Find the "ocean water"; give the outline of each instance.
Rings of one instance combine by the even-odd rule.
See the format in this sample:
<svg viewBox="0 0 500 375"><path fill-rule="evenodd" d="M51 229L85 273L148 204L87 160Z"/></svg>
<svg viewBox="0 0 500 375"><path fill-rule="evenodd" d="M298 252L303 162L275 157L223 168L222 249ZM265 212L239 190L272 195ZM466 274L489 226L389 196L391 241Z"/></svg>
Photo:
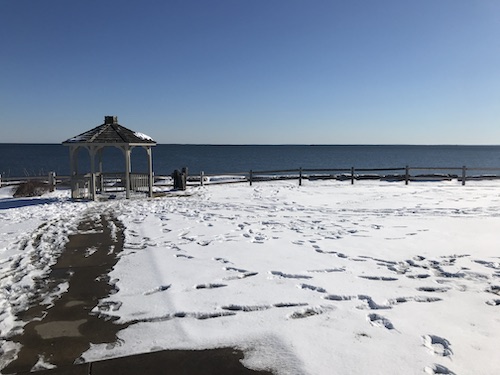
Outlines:
<svg viewBox="0 0 500 375"><path fill-rule="evenodd" d="M199 174L201 170L207 174L230 173L267 170L296 169L300 167L305 169L374 168L404 168L407 164L411 167L432 167L445 168L466 166L470 168L500 168L500 146L448 146L374 145L176 145L162 144L153 148L153 168L156 175L169 175L176 169L188 167L190 174ZM67 147L60 144L0 144L0 174L5 177L30 176L45 175L52 170L59 176L69 175L69 152ZM123 155L119 149L112 147L104 149L103 168L105 172L119 172L124 170ZM132 172L147 172L147 158L145 150L141 148L135 148L132 153ZM88 153L82 149L79 154L80 173L90 171Z"/></svg>

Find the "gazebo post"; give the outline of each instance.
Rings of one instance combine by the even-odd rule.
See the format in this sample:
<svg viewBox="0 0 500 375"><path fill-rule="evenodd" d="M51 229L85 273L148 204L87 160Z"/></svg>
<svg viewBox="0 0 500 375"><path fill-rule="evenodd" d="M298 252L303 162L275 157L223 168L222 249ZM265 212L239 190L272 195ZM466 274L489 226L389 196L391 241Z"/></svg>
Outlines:
<svg viewBox="0 0 500 375"><path fill-rule="evenodd" d="M90 196L92 200L96 200L96 181L95 177L96 177L95 169L95 165L96 147L94 146L90 146L89 148L90 160L90 171L91 175L90 182L90 188L89 186L90 192Z"/></svg>
<svg viewBox="0 0 500 375"><path fill-rule="evenodd" d="M124 149L125 159L125 170L126 168L125 174L126 194L126 199L130 199L130 180L131 160L131 153L130 146L126 145Z"/></svg>
<svg viewBox="0 0 500 375"><path fill-rule="evenodd" d="M72 147L70 157L71 155L71 169L72 175L78 175L78 151L80 146L75 146L77 147Z"/></svg>
<svg viewBox="0 0 500 375"><path fill-rule="evenodd" d="M98 154L99 172L99 189L102 195L104 189L103 180L103 175L102 177L103 170L102 151L102 147L98 149Z"/></svg>
<svg viewBox="0 0 500 375"><path fill-rule="evenodd" d="M72 199L76 199L78 195L77 193L78 187L77 183L75 180L75 176L77 176L78 172L78 165L77 154L79 147L80 146L75 146L71 145L69 149L70 155L70 177L71 193Z"/></svg>
<svg viewBox="0 0 500 375"><path fill-rule="evenodd" d="M149 193L149 197L152 198L153 196L153 178L152 157L152 151L150 146L147 147L148 163L148 170L149 174L148 175Z"/></svg>

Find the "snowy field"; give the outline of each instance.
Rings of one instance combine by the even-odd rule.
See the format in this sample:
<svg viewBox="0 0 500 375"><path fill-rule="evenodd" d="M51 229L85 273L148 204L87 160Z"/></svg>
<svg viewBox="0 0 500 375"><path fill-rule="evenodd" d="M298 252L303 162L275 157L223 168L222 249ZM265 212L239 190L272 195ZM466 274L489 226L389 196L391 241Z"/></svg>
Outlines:
<svg viewBox="0 0 500 375"><path fill-rule="evenodd" d="M104 202L70 202L67 190L32 199L13 199L8 188L0 188L0 326L2 369L19 348L4 338L23 327L14 314L27 306L30 297L38 292L34 280L46 274L81 218L105 212L115 215L125 226L125 248L110 276L118 291L100 302L93 312L119 317L118 322L134 323L120 333L118 343L94 345L83 356L87 361L165 349L197 349L233 346L245 350L244 365L256 369L270 369L277 374L500 374L500 182L479 180L462 187L458 181L410 183L363 182L305 181L300 188L295 181L191 187L186 193L156 199L112 200ZM65 290L63 286L47 295L47 303Z"/></svg>

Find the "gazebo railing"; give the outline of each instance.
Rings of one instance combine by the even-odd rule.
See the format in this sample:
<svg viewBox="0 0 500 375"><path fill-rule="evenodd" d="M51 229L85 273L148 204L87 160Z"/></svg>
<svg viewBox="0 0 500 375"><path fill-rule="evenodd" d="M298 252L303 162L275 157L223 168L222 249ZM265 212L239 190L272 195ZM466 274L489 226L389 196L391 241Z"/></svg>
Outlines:
<svg viewBox="0 0 500 375"><path fill-rule="evenodd" d="M98 185L97 190L103 192L109 192L124 191L126 187L126 178L124 173L101 173L97 174L97 181ZM149 178L148 174L144 173L130 173L130 190L136 192L142 192L147 193L149 190Z"/></svg>
<svg viewBox="0 0 500 375"><path fill-rule="evenodd" d="M92 195L92 184L95 184L95 188L96 194L121 192L126 191L126 177L124 173L96 173L94 174L88 173L84 175L75 175L71 177L72 192L72 199L95 199ZM149 175L145 173L130 173L130 191L148 194L149 192Z"/></svg>
<svg viewBox="0 0 500 375"><path fill-rule="evenodd" d="M107 192L114 192L121 191L125 190L125 173L97 173L97 191L102 193Z"/></svg>
<svg viewBox="0 0 500 375"><path fill-rule="evenodd" d="M72 176L71 181L72 199L92 199L90 186L91 184L91 177L90 173L85 175L78 175Z"/></svg>
<svg viewBox="0 0 500 375"><path fill-rule="evenodd" d="M148 193L149 191L149 175L144 173L131 173L130 176L130 185L131 191L138 192Z"/></svg>

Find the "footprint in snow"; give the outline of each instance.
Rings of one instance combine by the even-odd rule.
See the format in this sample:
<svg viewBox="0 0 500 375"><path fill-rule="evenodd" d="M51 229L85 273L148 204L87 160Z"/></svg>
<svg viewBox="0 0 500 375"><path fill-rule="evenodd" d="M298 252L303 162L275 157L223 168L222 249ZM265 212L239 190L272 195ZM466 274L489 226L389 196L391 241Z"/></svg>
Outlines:
<svg viewBox="0 0 500 375"><path fill-rule="evenodd" d="M229 271L234 271L240 273L244 273L248 272L248 271L244 269L240 269L235 267L225 267L222 269ZM219 257L218 259L220 259Z"/></svg>
<svg viewBox="0 0 500 375"><path fill-rule="evenodd" d="M397 297L392 299L388 299L387 301L389 305L395 305L412 301L422 303L429 303L433 302L442 301L442 299L437 297L417 296L413 297Z"/></svg>
<svg viewBox="0 0 500 375"><path fill-rule="evenodd" d="M286 302L281 302L273 304L274 307L279 308L295 307L306 306L308 305L308 303L304 303Z"/></svg>
<svg viewBox="0 0 500 375"><path fill-rule="evenodd" d="M414 279L422 279L430 277L432 275L426 274L417 274L413 275L406 275L407 278Z"/></svg>
<svg viewBox="0 0 500 375"><path fill-rule="evenodd" d="M232 271L238 273L236 276L232 276L224 278L226 280L238 279L242 279L248 277L254 276L258 274L258 272L254 272L243 269L241 269L233 267L223 267L224 270L228 271Z"/></svg>
<svg viewBox="0 0 500 375"><path fill-rule="evenodd" d="M204 313L192 313L188 316L195 318L199 320L203 320L215 318L231 316L236 315L236 313L227 311L228 312L224 311L224 312Z"/></svg>
<svg viewBox="0 0 500 375"><path fill-rule="evenodd" d="M423 345L433 354L445 357L446 356L451 356L453 353L450 348L450 343L447 339L434 335L424 335L422 337Z"/></svg>
<svg viewBox="0 0 500 375"><path fill-rule="evenodd" d="M429 292L446 292L450 289L449 288L441 287L418 287L417 289L418 291Z"/></svg>
<svg viewBox="0 0 500 375"><path fill-rule="evenodd" d="M176 254L174 255L177 259L178 258L193 259L193 256L182 254Z"/></svg>
<svg viewBox="0 0 500 375"><path fill-rule="evenodd" d="M233 263L228 260L224 258L218 257L213 257L215 258L211 258L214 260L224 264Z"/></svg>
<svg viewBox="0 0 500 375"><path fill-rule="evenodd" d="M164 291L169 289L171 285L170 284L168 285L161 285L157 287L143 293L143 295L149 295L160 292Z"/></svg>
<svg viewBox="0 0 500 375"><path fill-rule="evenodd" d="M395 329L391 321L386 318L380 315L376 314L372 313L374 314L370 314L367 316L367 320L374 326L379 327L383 327L389 330Z"/></svg>
<svg viewBox="0 0 500 375"><path fill-rule="evenodd" d="M323 273L340 272L344 272L347 270L344 268L328 268L326 269L309 270L306 272L315 273Z"/></svg>
<svg viewBox="0 0 500 375"><path fill-rule="evenodd" d="M445 375L456 375L455 373L450 370L446 367L438 364L435 364L431 367L425 367L424 372L431 375L436 375L440 374Z"/></svg>
<svg viewBox="0 0 500 375"><path fill-rule="evenodd" d="M392 307L391 306L386 304L382 305L377 304L370 296L364 295L358 295L357 299L364 301L366 305L359 306L356 308L360 309L364 309L377 310L392 309Z"/></svg>
<svg viewBox="0 0 500 375"><path fill-rule="evenodd" d="M197 241L197 244L201 246L207 246L213 241L209 240L205 240L203 241Z"/></svg>
<svg viewBox="0 0 500 375"><path fill-rule="evenodd" d="M236 275L224 277L223 280L228 280L226 281L232 280L243 279L249 277L255 276L259 273L257 272L245 272L243 273L239 273Z"/></svg>
<svg viewBox="0 0 500 375"><path fill-rule="evenodd" d="M299 287L297 288L311 290L320 293L326 293L326 291L324 288L312 285L306 284L300 284L296 286Z"/></svg>
<svg viewBox="0 0 500 375"><path fill-rule="evenodd" d="M287 316L288 319L301 319L313 316L322 314L328 311L333 309L333 307L317 306L319 307L310 307L299 310L292 313L288 315Z"/></svg>
<svg viewBox="0 0 500 375"><path fill-rule="evenodd" d="M243 305L229 304L231 305L226 305L221 307L223 310L236 311L250 312L255 311L260 311L269 309L272 306L268 305L252 305L254 306L248 305Z"/></svg>
<svg viewBox="0 0 500 375"><path fill-rule="evenodd" d="M321 297L324 299L334 301L348 301L357 298L356 296L342 295L338 295L328 294L328 295Z"/></svg>
<svg viewBox="0 0 500 375"><path fill-rule="evenodd" d="M485 293L486 292L498 295L500 296L500 286L496 285L491 285L485 289Z"/></svg>
<svg viewBox="0 0 500 375"><path fill-rule="evenodd" d="M97 309L101 312L113 311L117 311L121 308L122 304L122 302L114 301L106 301L98 304Z"/></svg>
<svg viewBox="0 0 500 375"><path fill-rule="evenodd" d="M500 262L493 262L481 260L473 260L473 262L477 263L489 268L496 269L500 269Z"/></svg>
<svg viewBox="0 0 500 375"><path fill-rule="evenodd" d="M358 277L369 280L380 281L397 281L398 279L393 277L377 276L366 276L360 275L362 276L358 276Z"/></svg>
<svg viewBox="0 0 500 375"><path fill-rule="evenodd" d="M269 271L270 274L277 277L282 278L301 279L310 279L313 277L304 275L296 274L289 274L278 271Z"/></svg>
<svg viewBox="0 0 500 375"><path fill-rule="evenodd" d="M213 289L217 288L226 287L227 285L225 284L211 283L208 283L204 284L197 284L193 287L196 289Z"/></svg>

